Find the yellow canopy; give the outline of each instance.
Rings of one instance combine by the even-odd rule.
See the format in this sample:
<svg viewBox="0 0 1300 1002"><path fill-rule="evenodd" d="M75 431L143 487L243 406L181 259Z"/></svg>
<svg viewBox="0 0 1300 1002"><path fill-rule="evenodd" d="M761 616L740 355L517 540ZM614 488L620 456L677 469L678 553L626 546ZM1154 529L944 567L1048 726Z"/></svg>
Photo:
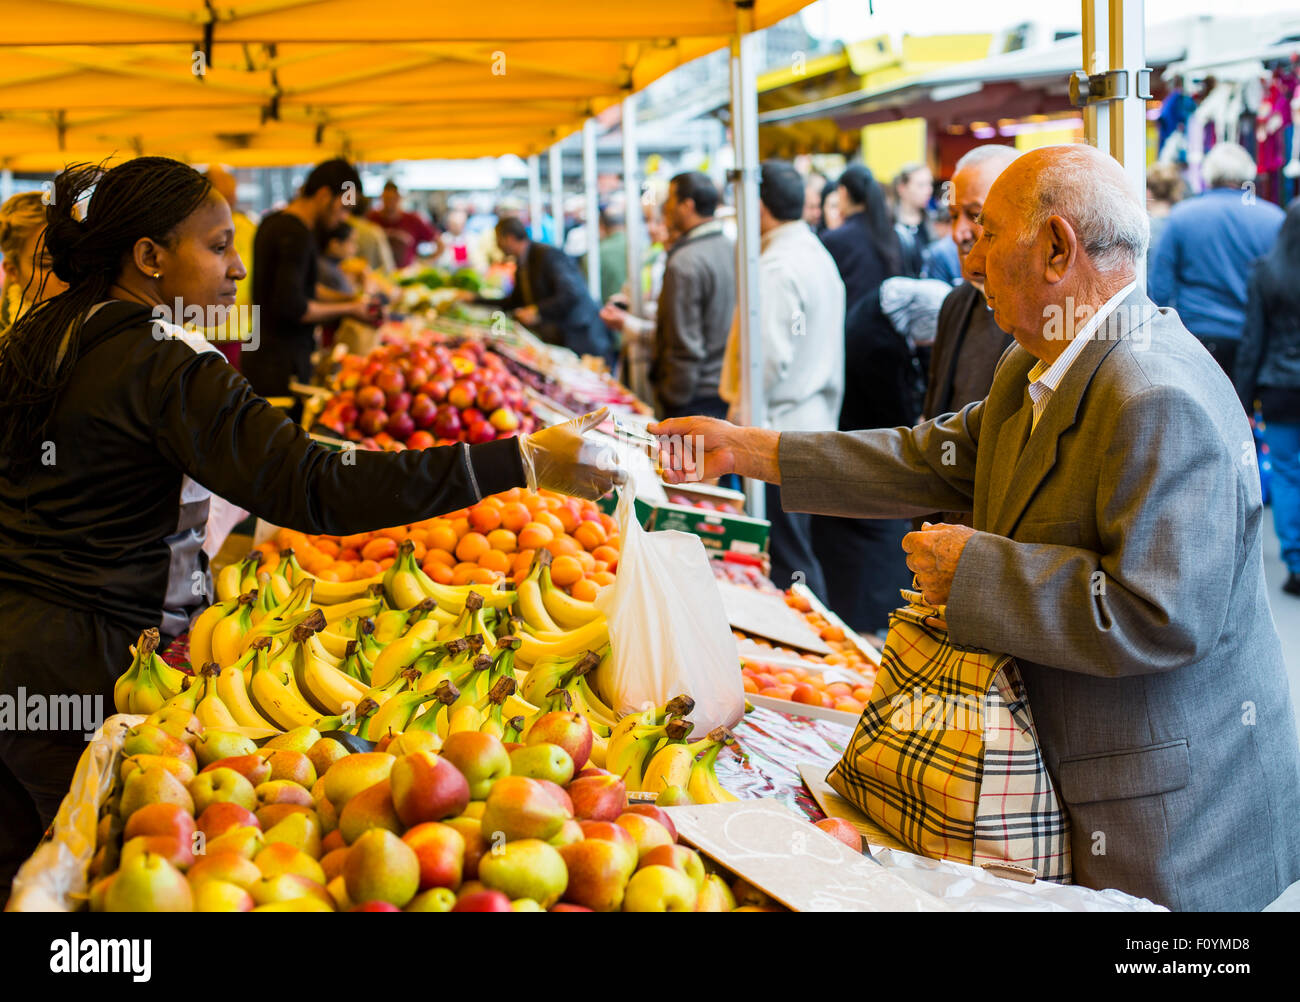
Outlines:
<svg viewBox="0 0 1300 1002"><path fill-rule="evenodd" d="M0 0L0 166L29 171L55 170L72 161L162 153L192 162L219 161L239 166L300 164L340 154L361 161L537 153L580 127L583 121L681 64L725 45L738 27L756 31L798 11L810 0L756 0L740 22L734 0L662 0L633 8L603 0L487 0L481 3L405 0L377 4L348 0L279 0L226 8L195 0L132 3L116 0Z"/></svg>

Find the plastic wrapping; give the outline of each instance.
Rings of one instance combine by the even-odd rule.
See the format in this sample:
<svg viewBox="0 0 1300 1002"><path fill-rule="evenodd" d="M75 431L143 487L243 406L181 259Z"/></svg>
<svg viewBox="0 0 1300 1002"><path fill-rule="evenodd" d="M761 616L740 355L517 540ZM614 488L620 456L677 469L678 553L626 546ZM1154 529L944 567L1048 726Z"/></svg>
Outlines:
<svg viewBox="0 0 1300 1002"><path fill-rule="evenodd" d="M15 877L7 910L30 912L67 912L80 908L88 895L87 874L95 852L99 809L110 795L122 744L127 731L145 719L142 715L117 714L108 718L92 738L78 763L73 779L54 820L52 834L21 867Z"/></svg>

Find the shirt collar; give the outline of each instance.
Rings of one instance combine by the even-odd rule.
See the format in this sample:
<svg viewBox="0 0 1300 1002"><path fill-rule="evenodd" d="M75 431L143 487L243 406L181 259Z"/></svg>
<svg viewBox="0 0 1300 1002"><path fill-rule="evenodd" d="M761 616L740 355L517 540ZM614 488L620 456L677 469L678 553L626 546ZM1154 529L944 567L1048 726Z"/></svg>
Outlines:
<svg viewBox="0 0 1300 1002"><path fill-rule="evenodd" d="M1075 335L1063 353L1051 365L1040 359L1029 371L1027 378L1031 386L1055 392L1069 368L1082 352L1088 341L1092 340L1096 331L1136 287L1136 282L1132 282L1120 290L1103 305Z"/></svg>
<svg viewBox="0 0 1300 1002"><path fill-rule="evenodd" d="M768 250L772 243L793 235L801 228L807 230L807 226L802 219L783 222L760 237L760 252Z"/></svg>

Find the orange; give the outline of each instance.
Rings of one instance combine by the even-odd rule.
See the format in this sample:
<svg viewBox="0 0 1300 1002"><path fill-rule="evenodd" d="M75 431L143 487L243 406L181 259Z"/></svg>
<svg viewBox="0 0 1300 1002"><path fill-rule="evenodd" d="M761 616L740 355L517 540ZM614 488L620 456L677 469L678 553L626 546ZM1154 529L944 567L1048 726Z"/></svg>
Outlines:
<svg viewBox="0 0 1300 1002"><path fill-rule="evenodd" d="M854 699L864 704L870 699L870 690L865 687L858 687L853 690L852 695Z"/></svg>
<svg viewBox="0 0 1300 1002"><path fill-rule="evenodd" d="M575 556L583 551L579 544L569 536L561 534L544 546L556 557L565 556Z"/></svg>
<svg viewBox="0 0 1300 1002"><path fill-rule="evenodd" d="M493 549L507 553L513 553L517 548L517 538L514 532L508 529L499 528L491 531L487 534L488 542Z"/></svg>
<svg viewBox="0 0 1300 1002"><path fill-rule="evenodd" d="M374 560L364 559L356 566L355 575L355 579L363 579L373 577L379 574L381 569L378 563Z"/></svg>
<svg viewBox="0 0 1300 1002"><path fill-rule="evenodd" d="M746 693L759 693L759 686L747 675L743 679L743 688Z"/></svg>
<svg viewBox="0 0 1300 1002"><path fill-rule="evenodd" d="M842 712L846 712L859 715L863 712L864 708L863 704L851 699L841 699L835 703L832 708Z"/></svg>
<svg viewBox="0 0 1300 1002"><path fill-rule="evenodd" d="M447 550L431 548L427 551L426 558L426 562L431 561L442 563L449 567L453 567L457 562L457 560L453 553Z"/></svg>
<svg viewBox="0 0 1300 1002"><path fill-rule="evenodd" d="M407 536L407 527L403 525L379 530L376 535L394 540L399 543L405 540Z"/></svg>
<svg viewBox="0 0 1300 1002"><path fill-rule="evenodd" d="M554 538L554 532L546 525L536 522L528 522L518 534L518 546L527 549L535 549L544 546Z"/></svg>
<svg viewBox="0 0 1300 1002"><path fill-rule="evenodd" d="M457 585L470 584L472 576L479 570L477 563L464 562L456 565L452 570L452 584Z"/></svg>
<svg viewBox="0 0 1300 1002"><path fill-rule="evenodd" d="M294 548L306 540L305 534L292 529L282 528L276 534L275 541L280 550Z"/></svg>
<svg viewBox="0 0 1300 1002"><path fill-rule="evenodd" d="M393 565L395 561L395 557L388 557L379 561L379 567L381 571L386 570Z"/></svg>
<svg viewBox="0 0 1300 1002"><path fill-rule="evenodd" d="M408 532L408 539L428 547L428 530L421 528L419 529L413 529Z"/></svg>
<svg viewBox="0 0 1300 1002"><path fill-rule="evenodd" d="M475 531L485 534L499 527L502 521L501 511L496 507L483 502L471 508L469 518L470 524Z"/></svg>
<svg viewBox="0 0 1300 1002"><path fill-rule="evenodd" d="M470 532L463 536L457 545L455 552L459 560L467 562L475 562L491 548L486 536L477 532Z"/></svg>
<svg viewBox="0 0 1300 1002"><path fill-rule="evenodd" d="M604 544L607 534L597 522L589 521L583 521L572 533L574 538L586 549L590 551Z"/></svg>
<svg viewBox="0 0 1300 1002"><path fill-rule="evenodd" d="M574 554L583 568L584 574L607 569L606 567L598 566L598 563L591 554L585 551L580 550Z"/></svg>
<svg viewBox="0 0 1300 1002"><path fill-rule="evenodd" d="M327 568L320 571L316 576L319 580L333 582L339 582L341 579L337 570L331 568Z"/></svg>
<svg viewBox="0 0 1300 1002"><path fill-rule="evenodd" d="M603 587L614 583L616 577L611 572L606 571L604 572L597 572L591 575L591 579L599 586Z"/></svg>
<svg viewBox="0 0 1300 1002"><path fill-rule="evenodd" d="M354 567L350 564L339 562L335 562L330 569L336 575L334 580L344 582L353 580L355 576Z"/></svg>
<svg viewBox="0 0 1300 1002"><path fill-rule="evenodd" d="M491 495L485 498L479 503L482 505L487 505L495 508L499 510L504 506L505 502L499 495Z"/></svg>
<svg viewBox="0 0 1300 1002"><path fill-rule="evenodd" d="M555 535L559 536L565 532L563 524L555 514L549 511L539 511L535 516L535 521L550 528Z"/></svg>
<svg viewBox="0 0 1300 1002"><path fill-rule="evenodd" d="M574 556L556 556L551 565L551 576L554 583L562 587L569 587L583 578L584 574L582 566Z"/></svg>
<svg viewBox="0 0 1300 1002"><path fill-rule="evenodd" d="M602 561L613 567L617 565L620 555L620 551L606 544L595 547L591 552L593 557L598 561Z"/></svg>
<svg viewBox="0 0 1300 1002"><path fill-rule="evenodd" d="M571 593L574 598L584 601L594 601L599 592L598 586L593 582L585 578L574 583L571 589Z"/></svg>
<svg viewBox="0 0 1300 1002"><path fill-rule="evenodd" d="M427 531L427 544L430 549L438 549L449 552L454 550L459 537L456 534L450 522L445 520L438 520L436 524Z"/></svg>
<svg viewBox="0 0 1300 1002"><path fill-rule="evenodd" d="M532 514L525 504L514 501L503 506L500 513L502 526L509 531L517 533L532 520Z"/></svg>
<svg viewBox="0 0 1300 1002"><path fill-rule="evenodd" d="M468 517L461 517L452 520L452 527L458 539L462 538L471 530L471 526Z"/></svg>
<svg viewBox="0 0 1300 1002"><path fill-rule="evenodd" d="M621 550L621 537L616 531L610 533L606 540L604 545L612 548L616 550Z"/></svg>
<svg viewBox="0 0 1300 1002"><path fill-rule="evenodd" d="M603 512L599 512L599 522L609 535L619 532L617 523L613 518Z"/></svg>
<svg viewBox="0 0 1300 1002"><path fill-rule="evenodd" d="M387 558L391 558L397 553L397 543L390 538L382 537L376 537L368 542L361 550L361 556L366 560L381 561Z"/></svg>
<svg viewBox="0 0 1300 1002"><path fill-rule="evenodd" d="M580 521L579 515L573 506L569 504L563 504L553 512L561 523L563 530L567 533L573 533Z"/></svg>
<svg viewBox="0 0 1300 1002"><path fill-rule="evenodd" d="M503 576L498 572L492 571L485 568L478 568L470 575L470 582L473 583L490 585L495 583Z"/></svg>
<svg viewBox="0 0 1300 1002"><path fill-rule="evenodd" d="M352 563L358 562L361 558L358 550L351 548L343 548L338 555L337 560Z"/></svg>
<svg viewBox="0 0 1300 1002"><path fill-rule="evenodd" d="M532 564L536 551L531 549L517 551L513 556L512 564L514 575L517 579L527 575Z"/></svg>
<svg viewBox="0 0 1300 1002"><path fill-rule="evenodd" d="M502 574L508 573L511 568L511 558L506 553L496 549L489 549L478 558L478 566Z"/></svg>
<svg viewBox="0 0 1300 1002"><path fill-rule="evenodd" d="M534 516L539 512L546 511L547 507L545 499L535 493L526 497L522 502Z"/></svg>
<svg viewBox="0 0 1300 1002"><path fill-rule="evenodd" d="M448 565L438 561L427 561L424 568L425 573L438 584L453 584L453 575L452 568Z"/></svg>
<svg viewBox="0 0 1300 1002"><path fill-rule="evenodd" d="M333 559L337 558L341 548L335 543L325 539L321 539L315 544L318 551Z"/></svg>
<svg viewBox="0 0 1300 1002"><path fill-rule="evenodd" d="M371 538L371 533L359 533L340 537L340 546L345 549L354 549L359 551Z"/></svg>
<svg viewBox="0 0 1300 1002"><path fill-rule="evenodd" d="M786 700L792 700L795 686L787 684L780 684L778 685L769 687L760 691L760 694L772 698Z"/></svg>

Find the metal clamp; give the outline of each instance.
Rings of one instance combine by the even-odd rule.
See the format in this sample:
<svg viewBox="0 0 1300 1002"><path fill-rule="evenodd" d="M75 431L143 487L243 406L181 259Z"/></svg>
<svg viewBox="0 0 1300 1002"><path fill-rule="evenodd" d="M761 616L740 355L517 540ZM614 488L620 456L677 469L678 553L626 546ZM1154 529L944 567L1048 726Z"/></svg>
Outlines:
<svg viewBox="0 0 1300 1002"><path fill-rule="evenodd" d="M1090 75L1082 70L1073 71L1069 79L1069 96L1072 104L1080 108L1099 103L1123 100L1129 97L1129 70L1119 69ZM1135 71L1136 79L1135 96L1144 101L1152 98L1150 87L1151 68L1142 68Z"/></svg>

